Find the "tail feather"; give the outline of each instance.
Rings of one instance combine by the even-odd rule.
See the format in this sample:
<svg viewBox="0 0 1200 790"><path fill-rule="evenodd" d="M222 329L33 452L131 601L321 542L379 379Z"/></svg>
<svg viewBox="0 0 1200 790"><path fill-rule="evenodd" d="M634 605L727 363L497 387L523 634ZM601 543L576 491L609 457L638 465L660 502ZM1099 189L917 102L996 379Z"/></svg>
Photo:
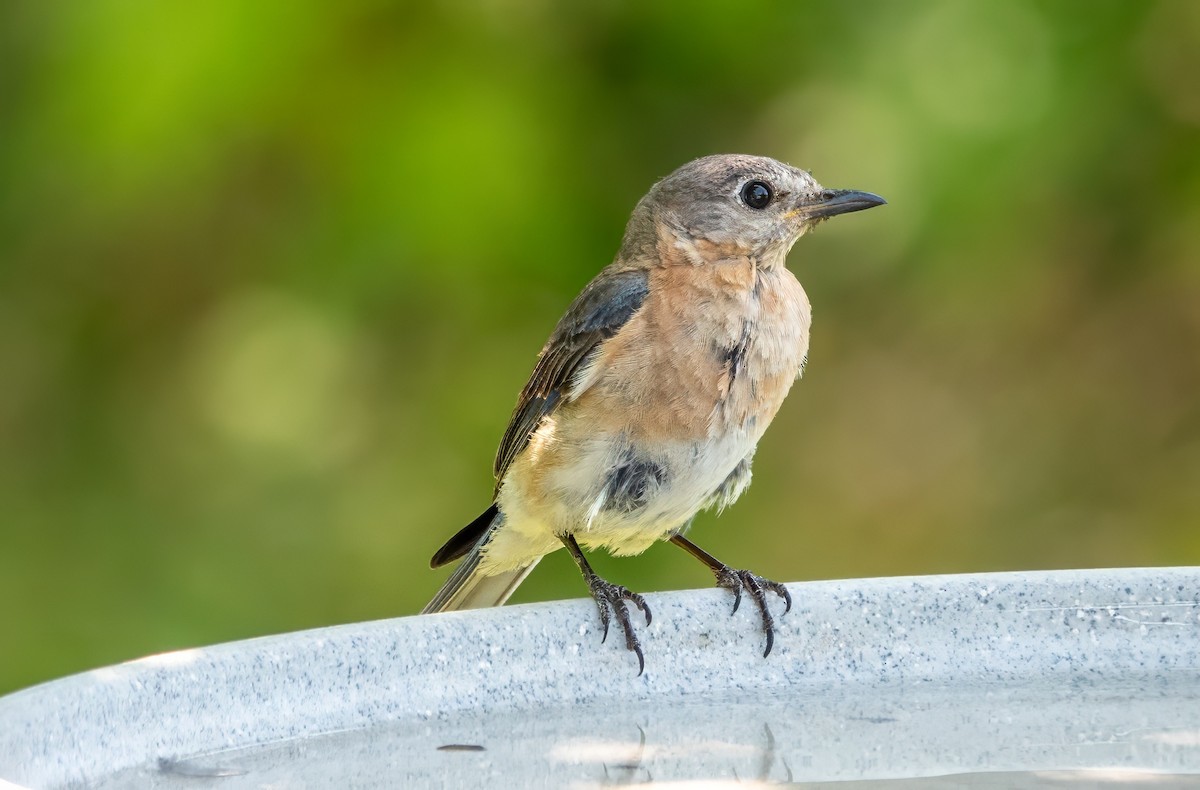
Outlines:
<svg viewBox="0 0 1200 790"><path fill-rule="evenodd" d="M437 568L464 556L480 543L489 533L499 515L499 508L494 502L489 508L449 539L434 555L430 563L431 568Z"/></svg>
<svg viewBox="0 0 1200 790"><path fill-rule="evenodd" d="M431 602L422 609L422 614L469 609L493 607L503 605L537 563L537 558L524 566L513 570L486 576L479 572L482 551L495 529L503 521L496 506L492 506L453 537L435 554L430 566L435 567L461 557L465 558L439 590Z"/></svg>
<svg viewBox="0 0 1200 790"><path fill-rule="evenodd" d="M454 571L430 602L422 610L422 614L499 606L504 604L537 563L537 558L524 567L490 576L484 576L478 572L481 546L477 545Z"/></svg>

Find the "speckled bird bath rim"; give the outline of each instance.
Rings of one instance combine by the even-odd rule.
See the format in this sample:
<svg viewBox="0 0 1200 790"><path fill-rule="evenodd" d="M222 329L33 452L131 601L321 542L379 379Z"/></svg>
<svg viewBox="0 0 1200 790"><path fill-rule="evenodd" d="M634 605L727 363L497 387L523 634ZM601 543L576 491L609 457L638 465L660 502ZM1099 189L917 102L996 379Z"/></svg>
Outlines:
<svg viewBox="0 0 1200 790"><path fill-rule="evenodd" d="M119 772L185 764L199 755L316 738L355 753L359 771L370 763L361 746L328 739L357 731L390 738L387 754L409 754L405 778L425 781L457 776L437 747L464 735L495 744L487 757L493 770L529 763L528 754L562 754L550 745L505 763L501 741L530 722L520 737L545 738L577 725L580 717L671 742L704 728L708 710L808 709L807 720L826 716L844 731L833 748L878 748L878 739L930 737L942 750L961 735L970 707L1032 688L1012 709L1048 718L1038 738L1070 738L1058 730L1063 718L1090 716L1086 724L1166 733L1167 750L1138 749L1109 759L1122 767L1200 773L1200 567L978 574L980 575L886 578L789 584L796 606L781 621L774 654L762 659L762 636L751 606L731 617L728 592L693 590L648 595L654 625L642 629L647 671L640 678L634 660L614 638L600 645L595 606L586 599L360 623L170 653L64 678L0 698L0 780L41 788L71 783L99 783ZM995 741L973 747L968 739L933 764L913 744L898 749L894 760L823 760L831 753L822 745L797 779L925 775L957 766L972 770L1020 770L1022 764L988 762L965 753L1007 754ZM927 731L945 702L919 697L933 688L964 704L942 740ZM1081 712L1089 693L1126 688L1130 700L1103 697L1097 710ZM1089 768L1089 756L1078 754L1078 766L1056 751L1051 764L1040 768ZM736 741L740 725L763 730L749 712L723 731ZM855 745L860 720L863 728L900 721L894 732L863 731ZM682 762L693 767L712 755L711 748ZM1038 714L1037 689L1054 689ZM671 778L664 746L658 778ZM771 713L776 728L787 732L786 714ZM234 771L220 787L241 787ZM977 741L993 716L981 714ZM872 715L873 706L890 705L888 716ZM835 700L853 699L851 716ZM1011 722L986 738L1003 738Z"/></svg>

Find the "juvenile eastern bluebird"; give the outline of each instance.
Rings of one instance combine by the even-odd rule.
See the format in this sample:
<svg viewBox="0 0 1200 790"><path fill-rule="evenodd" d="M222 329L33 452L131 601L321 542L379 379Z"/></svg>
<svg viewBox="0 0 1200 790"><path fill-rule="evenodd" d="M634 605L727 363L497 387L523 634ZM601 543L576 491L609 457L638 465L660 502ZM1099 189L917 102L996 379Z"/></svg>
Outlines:
<svg viewBox="0 0 1200 790"><path fill-rule="evenodd" d="M768 656L775 636L765 592L779 594L790 610L791 598L785 586L719 562L683 536L698 511L731 505L749 486L755 448L804 366L809 345L810 305L803 288L784 264L789 250L802 235L828 217L885 204L884 198L867 192L824 189L809 173L768 158L721 154L692 161L654 185L634 209L616 258L585 287L556 326L520 396L493 463L497 483L489 509L451 538L431 559L432 568L466 556L423 613L501 605L544 555L565 546L575 560L597 604L605 635L614 614L642 670L644 659L626 601L652 617L643 596L601 579L591 568L580 547L608 549L613 555L637 555L658 540L670 540L709 566L720 586L735 592L735 612L744 589L760 609Z"/></svg>

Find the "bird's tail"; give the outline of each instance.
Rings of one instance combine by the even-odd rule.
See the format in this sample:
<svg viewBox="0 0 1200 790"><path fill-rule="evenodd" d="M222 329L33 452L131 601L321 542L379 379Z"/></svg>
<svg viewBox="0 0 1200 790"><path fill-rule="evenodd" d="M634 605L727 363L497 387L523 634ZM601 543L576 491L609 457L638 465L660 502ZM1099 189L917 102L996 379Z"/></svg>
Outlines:
<svg viewBox="0 0 1200 790"><path fill-rule="evenodd" d="M430 565L435 568L461 557L462 562L441 588L430 603L423 608L421 614L499 606L507 600L537 563L535 559L523 567L493 575L483 575L479 570L483 548L491 538L495 529L503 523L503 518L494 502L486 511L451 538L433 557Z"/></svg>
<svg viewBox="0 0 1200 790"><path fill-rule="evenodd" d="M429 603L422 610L422 614L499 606L503 605L537 563L538 558L521 568L489 576L478 573L482 545L478 545L471 550Z"/></svg>

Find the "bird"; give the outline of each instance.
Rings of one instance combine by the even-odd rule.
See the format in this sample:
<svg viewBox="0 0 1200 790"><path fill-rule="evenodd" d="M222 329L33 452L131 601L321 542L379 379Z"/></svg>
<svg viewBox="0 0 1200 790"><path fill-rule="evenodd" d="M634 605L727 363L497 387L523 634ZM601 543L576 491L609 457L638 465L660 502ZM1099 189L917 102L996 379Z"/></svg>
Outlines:
<svg viewBox="0 0 1200 790"><path fill-rule="evenodd" d="M790 611L792 598L784 585L720 562L684 536L698 512L730 506L749 487L756 446L806 365L811 321L810 299L784 262L795 241L827 218L886 204L882 197L865 191L823 188L809 172L767 157L724 153L691 160L655 184L633 209L615 259L583 288L553 330L519 396L494 461L495 488L490 506L433 554L431 568L463 559L422 614L502 605L543 556L564 547L576 563L597 606L605 640L615 618L643 673L646 659L629 610L641 611L648 627L653 617L644 596L599 577L583 550L605 550L615 556L635 555L666 539L708 566L718 586L733 591L735 613L745 593L759 609L769 657L776 633L767 593L776 594Z"/></svg>

